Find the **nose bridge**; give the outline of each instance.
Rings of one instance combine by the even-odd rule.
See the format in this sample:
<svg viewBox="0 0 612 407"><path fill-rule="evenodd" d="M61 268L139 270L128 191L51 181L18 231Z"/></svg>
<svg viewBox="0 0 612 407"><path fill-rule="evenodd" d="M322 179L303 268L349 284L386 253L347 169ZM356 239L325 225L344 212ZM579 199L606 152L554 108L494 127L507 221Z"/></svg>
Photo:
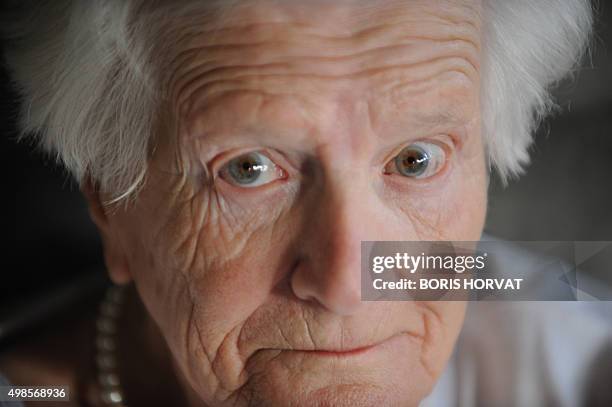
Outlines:
<svg viewBox="0 0 612 407"><path fill-rule="evenodd" d="M305 226L302 256L291 278L291 282L295 295L302 299L316 302L331 311L340 314L350 314L357 310L361 301L360 257L360 244L375 228L375 215L371 212L375 209L368 204L367 195L360 192L364 187L364 179L339 179L335 176L327 178L322 189L313 203L312 211Z"/></svg>
<svg viewBox="0 0 612 407"><path fill-rule="evenodd" d="M326 242L326 249L334 255L328 257L331 262L346 262L351 257L359 258L359 254L353 252L355 248L359 249L361 239L368 234L369 222L374 220L377 201L372 191L368 154L372 136L365 125L357 128L356 121L363 122L364 103L354 102L357 98L348 96L349 92L345 90L336 94L332 117L320 130L325 136L325 140L318 152L321 173L320 194L316 201L316 218L313 223Z"/></svg>
<svg viewBox="0 0 612 407"><path fill-rule="evenodd" d="M321 206L321 223L318 227L318 233L322 237L320 249L325 258L320 260L324 263L328 263L326 268L344 270L351 267L355 261L359 259L359 252L360 242L368 228L367 219L371 219L372 214L368 213L374 208L367 204L367 197L357 194L355 189L344 187L336 187L333 191L326 191L325 203Z"/></svg>

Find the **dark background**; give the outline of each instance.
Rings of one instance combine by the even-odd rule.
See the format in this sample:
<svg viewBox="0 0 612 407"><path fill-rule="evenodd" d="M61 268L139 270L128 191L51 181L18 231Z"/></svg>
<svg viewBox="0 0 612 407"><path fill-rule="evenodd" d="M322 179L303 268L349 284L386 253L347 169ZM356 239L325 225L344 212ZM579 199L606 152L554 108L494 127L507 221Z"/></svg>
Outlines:
<svg viewBox="0 0 612 407"><path fill-rule="evenodd" d="M563 83L556 92L561 111L545 123L538 132L532 151L532 163L524 176L503 188L494 178L491 188L486 232L510 240L612 240L612 79L612 14L611 6L601 1L592 54L574 80ZM0 282L0 341L23 331L23 327L39 324L46 315L62 309L80 295L104 283L100 278L83 280L84 276L103 275L103 266L100 242L77 186L51 159L33 151L31 145L15 142L16 95L11 89L6 72L3 68L0 73L0 112L1 152L5 166L4 200L8 205L3 211L6 224L3 231L7 238Z"/></svg>

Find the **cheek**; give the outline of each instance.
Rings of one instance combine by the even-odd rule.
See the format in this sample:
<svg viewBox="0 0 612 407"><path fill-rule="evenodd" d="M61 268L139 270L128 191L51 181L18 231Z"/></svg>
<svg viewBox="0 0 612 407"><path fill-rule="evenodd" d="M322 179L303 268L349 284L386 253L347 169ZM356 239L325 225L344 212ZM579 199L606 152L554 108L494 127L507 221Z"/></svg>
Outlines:
<svg viewBox="0 0 612 407"><path fill-rule="evenodd" d="M444 215L445 240L458 241L476 241L480 239L484 224L486 212L486 185L483 177L480 182L475 180L476 176L471 179L464 179L457 182L452 191L449 191L441 201L439 211Z"/></svg>
<svg viewBox="0 0 612 407"><path fill-rule="evenodd" d="M429 310L432 317L428 324L428 332L423 343L422 354L422 359L427 361L432 376L436 378L441 374L452 352L455 342L463 324L467 302L453 301L435 301L433 302L424 302L420 305Z"/></svg>
<svg viewBox="0 0 612 407"><path fill-rule="evenodd" d="M243 326L252 314L266 302L274 288L289 268L288 248L283 247L284 238L292 228L290 220L295 221L297 216L287 213L290 204L279 204L287 201L290 194L285 194L285 201L276 200L276 205L249 205L243 201L240 205L211 191L185 192L164 203L167 210L136 208L131 218L137 219L126 232L130 247L134 248L129 262L140 295L151 316L160 327L186 379L204 397L223 397L219 389L236 389L242 384L245 358L237 344ZM267 326L273 325L274 321L268 321ZM143 202L147 200L147 196L141 196Z"/></svg>
<svg viewBox="0 0 612 407"><path fill-rule="evenodd" d="M394 203L399 209L401 218L403 223L410 223L405 229L414 229L416 236L406 236L403 240L416 240L474 241L480 239L484 223L486 211L486 175L483 154L477 154L462 162L455 162L447 177L424 188L418 188L402 193L399 199L395 199Z"/></svg>

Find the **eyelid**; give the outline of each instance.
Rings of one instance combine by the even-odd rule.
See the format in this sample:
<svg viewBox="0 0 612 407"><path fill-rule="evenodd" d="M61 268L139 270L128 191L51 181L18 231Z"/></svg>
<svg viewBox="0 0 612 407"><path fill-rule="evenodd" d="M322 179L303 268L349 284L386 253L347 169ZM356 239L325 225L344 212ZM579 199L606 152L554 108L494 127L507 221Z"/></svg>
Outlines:
<svg viewBox="0 0 612 407"><path fill-rule="evenodd" d="M457 138L449 134L437 134L439 135L424 138L420 138L408 141L392 148L388 153L383 156L382 160L383 167L387 165L388 162L393 159L404 149L416 143L430 143L435 144L443 148L446 153L450 152L458 148L458 143Z"/></svg>

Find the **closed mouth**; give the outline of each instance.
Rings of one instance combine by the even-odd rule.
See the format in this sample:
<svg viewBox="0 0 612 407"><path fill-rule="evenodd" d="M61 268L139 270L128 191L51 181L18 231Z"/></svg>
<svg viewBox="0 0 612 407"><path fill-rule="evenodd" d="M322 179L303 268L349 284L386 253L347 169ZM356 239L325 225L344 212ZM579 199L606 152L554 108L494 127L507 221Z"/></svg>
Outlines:
<svg viewBox="0 0 612 407"><path fill-rule="evenodd" d="M282 353L291 354L299 354L310 357L325 359L333 359L357 357L364 356L374 352L380 348L388 348L393 346L399 341L406 339L412 341L421 342L423 338L419 335L409 331L402 331L383 340L378 342L355 346L355 347L338 348L331 347L315 349L301 348L261 348L256 351L255 354L269 351L274 353L275 357Z"/></svg>
<svg viewBox="0 0 612 407"><path fill-rule="evenodd" d="M406 333L399 333L381 341L376 343L345 349L325 349L303 350L293 350L296 351L315 356L330 357L347 357L361 355L393 340L394 339Z"/></svg>
<svg viewBox="0 0 612 407"><path fill-rule="evenodd" d="M339 357L352 356L364 353L373 348L377 346L378 344L371 345L344 350L317 350L303 351L313 355L324 356L332 356Z"/></svg>

